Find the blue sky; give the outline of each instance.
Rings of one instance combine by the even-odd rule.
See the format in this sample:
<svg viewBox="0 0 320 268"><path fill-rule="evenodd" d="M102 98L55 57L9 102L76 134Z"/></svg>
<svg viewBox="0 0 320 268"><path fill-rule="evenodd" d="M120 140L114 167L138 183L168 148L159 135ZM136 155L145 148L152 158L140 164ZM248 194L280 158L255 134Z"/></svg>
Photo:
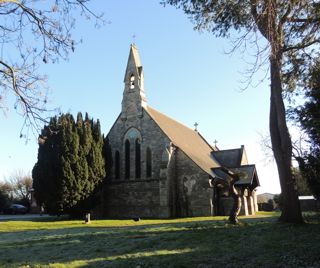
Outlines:
<svg viewBox="0 0 320 268"><path fill-rule="evenodd" d="M198 130L210 143L217 139L219 148L224 149L246 146L249 161L257 165L259 178L262 186L259 192L280 192L275 163L266 163L264 155L260 147L260 133L266 133L268 129L269 95L269 83L268 78L257 87L248 87L245 91L241 91L244 71L248 68L248 55L239 52L229 55L223 53L232 47L227 39L219 39L208 33L198 33L193 30L193 25L181 11L169 6L164 8L157 0L136 0L100 1L94 0L91 6L93 10L105 13L105 19L111 23L96 30L92 21L79 17L74 34L75 39L83 39L83 43L78 45L68 61L57 64L42 65L40 71L48 75L51 92L49 102L50 107L60 107L62 111L75 114L79 111L88 112L90 116L100 119L103 133L107 133L120 112L122 95L124 87L123 81L130 45L133 41L137 45L144 70L146 95L149 105L190 127L196 122L199 122ZM18 169L30 172L37 159L37 139L30 134L28 143L19 137L22 120L12 109L6 115L0 114L1 121L0 158L0 181ZM262 71L257 74L256 79L265 75Z"/></svg>

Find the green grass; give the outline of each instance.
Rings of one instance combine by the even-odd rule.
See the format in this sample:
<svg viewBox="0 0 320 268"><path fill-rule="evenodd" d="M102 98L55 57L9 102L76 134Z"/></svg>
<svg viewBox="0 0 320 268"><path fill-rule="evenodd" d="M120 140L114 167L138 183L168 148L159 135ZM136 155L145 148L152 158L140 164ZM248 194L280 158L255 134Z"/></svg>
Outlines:
<svg viewBox="0 0 320 268"><path fill-rule="evenodd" d="M228 224L225 217L212 217L190 218L167 220L143 220L136 222L129 220L99 220L87 225L80 221L59 220L55 221L12 221L0 222L0 267L167 267L302 267L320 267L320 215L307 215L307 224L301 225L281 224L277 223L277 214L271 213L262 213L255 217L241 218L241 224L235 226Z"/></svg>

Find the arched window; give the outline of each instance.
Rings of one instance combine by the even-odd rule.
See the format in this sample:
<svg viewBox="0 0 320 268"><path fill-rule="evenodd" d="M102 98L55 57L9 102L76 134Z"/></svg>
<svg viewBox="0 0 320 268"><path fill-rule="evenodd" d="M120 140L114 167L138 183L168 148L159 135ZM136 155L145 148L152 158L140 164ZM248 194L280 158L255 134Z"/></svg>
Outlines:
<svg viewBox="0 0 320 268"><path fill-rule="evenodd" d="M130 77L130 89L134 89L135 85L135 76L132 74Z"/></svg>
<svg viewBox="0 0 320 268"><path fill-rule="evenodd" d="M135 172L136 178L140 178L141 176L141 149L140 140L137 138L135 142Z"/></svg>
<svg viewBox="0 0 320 268"><path fill-rule="evenodd" d="M120 179L120 155L119 151L116 151L115 154L115 179Z"/></svg>
<svg viewBox="0 0 320 268"><path fill-rule="evenodd" d="M130 127L125 134L123 139L124 143L124 151L125 157L124 155L125 165L125 179L129 179L134 177L136 178L140 178L141 176L141 144L140 146L142 139L141 134L139 130L133 127ZM130 156L130 152L135 150L134 155ZM135 172L135 174L130 174L131 172ZM135 168L135 171L132 169ZM132 163L129 162L132 161Z"/></svg>
<svg viewBox="0 0 320 268"><path fill-rule="evenodd" d="M130 179L130 144L129 140L126 140L125 143L125 177L126 179Z"/></svg>
<svg viewBox="0 0 320 268"><path fill-rule="evenodd" d="M146 174L147 178L151 177L152 175L152 158L151 149L148 147L146 151Z"/></svg>
<svg viewBox="0 0 320 268"><path fill-rule="evenodd" d="M134 142L135 140L135 139L139 138L141 142L141 138L142 139L140 131L138 129L131 127L133 128L129 128L124 137L124 140L127 139Z"/></svg>

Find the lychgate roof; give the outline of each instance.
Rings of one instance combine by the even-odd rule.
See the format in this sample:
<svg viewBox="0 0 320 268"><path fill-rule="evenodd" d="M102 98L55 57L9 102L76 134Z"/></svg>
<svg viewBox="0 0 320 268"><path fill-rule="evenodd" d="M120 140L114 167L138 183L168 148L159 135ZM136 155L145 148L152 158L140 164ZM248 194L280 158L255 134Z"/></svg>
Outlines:
<svg viewBox="0 0 320 268"><path fill-rule="evenodd" d="M255 165L245 165L241 166L235 167L229 169L234 173L235 173L239 174L240 180L235 183L235 185L240 186L248 187L248 186L253 189L260 185ZM213 171L218 177L226 181L230 180L229 176L220 168L214 168Z"/></svg>
<svg viewBox="0 0 320 268"><path fill-rule="evenodd" d="M220 150L212 151L212 155L219 163L225 167L230 168L237 167L243 165L248 164L245 151L243 146L241 146L241 148L222 150Z"/></svg>

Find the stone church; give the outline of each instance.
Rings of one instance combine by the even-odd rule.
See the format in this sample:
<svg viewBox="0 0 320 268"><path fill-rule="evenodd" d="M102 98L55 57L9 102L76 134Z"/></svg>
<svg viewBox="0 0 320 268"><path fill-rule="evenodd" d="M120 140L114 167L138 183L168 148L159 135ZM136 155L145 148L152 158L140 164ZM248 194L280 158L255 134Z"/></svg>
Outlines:
<svg viewBox="0 0 320 268"><path fill-rule="evenodd" d="M144 85L144 75L137 48L131 44L130 51L124 79L124 88L121 112L107 135L112 154L112 166L107 177L104 195L104 215L110 218L130 218L134 217L151 218L185 217L194 216L228 215L233 201L228 195L228 174L224 173L226 169L241 174L241 179L236 183L237 189L242 197L242 205L241 214L245 215L254 214L257 209L255 190L259 183L255 165L249 165L244 146L236 149L226 150L221 150L214 145L210 145L199 132L184 125L151 107L147 103Z"/></svg>

